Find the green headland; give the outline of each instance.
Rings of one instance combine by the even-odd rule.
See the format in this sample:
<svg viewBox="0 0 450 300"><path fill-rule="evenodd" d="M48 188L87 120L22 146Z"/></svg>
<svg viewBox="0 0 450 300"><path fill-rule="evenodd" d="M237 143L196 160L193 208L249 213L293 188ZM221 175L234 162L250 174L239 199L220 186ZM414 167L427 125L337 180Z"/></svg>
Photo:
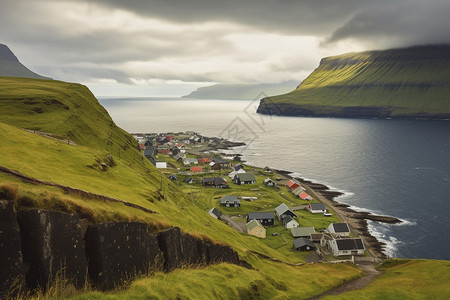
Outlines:
<svg viewBox="0 0 450 300"><path fill-rule="evenodd" d="M323 58L317 68L293 91L286 94L265 98L260 102L258 113L265 114L300 116L370 118L415 118L446 119L450 118L450 45L437 45L435 46L420 46L408 48L345 54L336 56Z"/></svg>

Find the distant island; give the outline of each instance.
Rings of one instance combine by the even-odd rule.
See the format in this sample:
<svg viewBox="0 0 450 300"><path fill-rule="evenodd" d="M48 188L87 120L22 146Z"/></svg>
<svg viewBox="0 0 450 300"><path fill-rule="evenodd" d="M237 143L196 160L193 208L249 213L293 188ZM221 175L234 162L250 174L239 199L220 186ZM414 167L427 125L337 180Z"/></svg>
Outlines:
<svg viewBox="0 0 450 300"><path fill-rule="evenodd" d="M51 78L40 75L30 70L22 64L14 54L9 48L9 47L3 44L0 44L0 76L17 77L31 78L38 79L51 79Z"/></svg>
<svg viewBox="0 0 450 300"><path fill-rule="evenodd" d="M435 45L433 46L417 46L408 48L345 54L321 59L319 66L292 92L262 99L257 110L258 113L291 116L346 117L355 118L411 118L444 119L450 118L450 45Z"/></svg>
<svg viewBox="0 0 450 300"><path fill-rule="evenodd" d="M298 82L294 81L286 81L288 82L276 83L246 84L216 84L211 86L201 87L187 95L186 95L181 98L220 99L234 99L251 100L260 99L264 97L288 92L293 90L298 86Z"/></svg>

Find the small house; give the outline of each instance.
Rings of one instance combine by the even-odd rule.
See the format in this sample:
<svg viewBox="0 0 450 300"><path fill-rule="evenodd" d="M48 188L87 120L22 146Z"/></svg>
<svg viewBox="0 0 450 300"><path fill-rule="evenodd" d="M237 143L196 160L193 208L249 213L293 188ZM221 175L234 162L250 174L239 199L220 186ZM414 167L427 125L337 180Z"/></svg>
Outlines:
<svg viewBox="0 0 450 300"><path fill-rule="evenodd" d="M229 188L227 181L220 177L206 177L202 179L202 185L205 186L212 186L216 188Z"/></svg>
<svg viewBox="0 0 450 300"><path fill-rule="evenodd" d="M299 225L299 223L293 219L290 215L283 215L282 221L285 228L288 229L289 229L300 226Z"/></svg>
<svg viewBox="0 0 450 300"><path fill-rule="evenodd" d="M266 173L272 173L272 170L267 166L265 167L264 167L263 171Z"/></svg>
<svg viewBox="0 0 450 300"><path fill-rule="evenodd" d="M237 173L234 178L233 182L239 185L250 184L256 184L256 179L254 174L252 173Z"/></svg>
<svg viewBox="0 0 450 300"><path fill-rule="evenodd" d="M334 256L353 255L364 255L364 252L365 248L361 238L347 238L345 239L333 239L329 241L329 245L331 249Z"/></svg>
<svg viewBox="0 0 450 300"><path fill-rule="evenodd" d="M315 234L316 232L314 227L295 227L291 228L291 233L294 238L298 238L302 237L307 238L311 235L309 234Z"/></svg>
<svg viewBox="0 0 450 300"><path fill-rule="evenodd" d="M215 164L220 166L222 169L226 169L230 167L230 162L227 160L220 158L216 158L212 159Z"/></svg>
<svg viewBox="0 0 450 300"><path fill-rule="evenodd" d="M272 212L249 212L247 218L247 222L249 222L252 220L257 220L264 226L273 226L274 224L274 213Z"/></svg>
<svg viewBox="0 0 450 300"><path fill-rule="evenodd" d="M302 187L297 187L296 189L292 190L292 193L296 196L298 196L305 191L303 189Z"/></svg>
<svg viewBox="0 0 450 300"><path fill-rule="evenodd" d="M237 175L235 174L241 173L245 173L247 172L243 169L240 169L237 171L234 170L227 175L232 179L235 179L233 178Z"/></svg>
<svg viewBox="0 0 450 300"><path fill-rule="evenodd" d="M275 181L270 178L266 178L264 181L264 184L268 187L276 187L276 185L277 185Z"/></svg>
<svg viewBox="0 0 450 300"><path fill-rule="evenodd" d="M213 162L211 164L210 162L211 169L217 171L222 169L222 167L220 165Z"/></svg>
<svg viewBox="0 0 450 300"><path fill-rule="evenodd" d="M186 154L184 153L179 153L175 155L174 154L173 158L178 161L179 160L184 160L186 158Z"/></svg>
<svg viewBox="0 0 450 300"><path fill-rule="evenodd" d="M313 242L306 238L298 238L293 241L293 248L298 251L309 251L317 249Z"/></svg>
<svg viewBox="0 0 450 300"><path fill-rule="evenodd" d="M170 174L168 178L171 180L176 181L177 180L177 176L175 174L171 174L171 176Z"/></svg>
<svg viewBox="0 0 450 300"><path fill-rule="evenodd" d="M299 198L301 198L303 200L313 200L313 199L310 195L303 191L299 194Z"/></svg>
<svg viewBox="0 0 450 300"><path fill-rule="evenodd" d="M247 230L247 234L262 238L266 238L266 230L264 227L258 220L254 219L252 220L246 224Z"/></svg>
<svg viewBox="0 0 450 300"><path fill-rule="evenodd" d="M182 181L187 184L192 184L194 182L193 178L186 178Z"/></svg>
<svg viewBox="0 0 450 300"><path fill-rule="evenodd" d="M277 216L280 221L282 220L283 216L288 216L288 215L294 218L298 217L297 214L296 214L284 203L283 203L279 205L279 206L275 208L275 212Z"/></svg>
<svg viewBox="0 0 450 300"><path fill-rule="evenodd" d="M326 211L325 205L322 203L310 203L308 206L308 210L312 213L325 213Z"/></svg>
<svg viewBox="0 0 450 300"><path fill-rule="evenodd" d="M237 164L234 168L235 171L237 171L245 168L244 167L242 164Z"/></svg>
<svg viewBox="0 0 450 300"><path fill-rule="evenodd" d="M200 158L199 161L200 163L204 164L208 164L212 161L211 160L210 158Z"/></svg>
<svg viewBox="0 0 450 300"><path fill-rule="evenodd" d="M164 169L167 168L167 162L158 161L157 160L155 164L156 168L160 169Z"/></svg>
<svg viewBox="0 0 450 300"><path fill-rule="evenodd" d="M299 187L301 187L301 183L298 181L294 179L290 179L286 184L291 190L293 190Z"/></svg>
<svg viewBox="0 0 450 300"><path fill-rule="evenodd" d="M331 223L327 228L330 233L336 236L350 237L350 231L349 227L347 223Z"/></svg>
<svg viewBox="0 0 450 300"><path fill-rule="evenodd" d="M320 243L320 242L322 238L323 234L319 233L312 233L309 235L309 239L314 243Z"/></svg>
<svg viewBox="0 0 450 300"><path fill-rule="evenodd" d="M220 200L220 205L226 207L240 207L240 201L237 196L234 196L229 195L222 197Z"/></svg>
<svg viewBox="0 0 450 300"><path fill-rule="evenodd" d="M220 218L222 214L218 209L214 208L212 208L212 209L208 211L208 214L217 219L221 219Z"/></svg>
<svg viewBox="0 0 450 300"><path fill-rule="evenodd" d="M196 173L201 172L203 171L202 167L191 167L190 170L192 172L198 172Z"/></svg>
<svg viewBox="0 0 450 300"><path fill-rule="evenodd" d="M198 164L198 160L195 158L186 158L183 160L183 164L186 165L194 164Z"/></svg>

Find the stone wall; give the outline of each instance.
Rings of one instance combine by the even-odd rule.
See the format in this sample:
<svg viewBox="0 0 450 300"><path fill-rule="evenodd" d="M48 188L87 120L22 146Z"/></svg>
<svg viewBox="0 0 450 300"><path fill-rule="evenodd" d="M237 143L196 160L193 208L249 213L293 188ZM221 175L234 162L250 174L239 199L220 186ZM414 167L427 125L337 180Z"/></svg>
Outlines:
<svg viewBox="0 0 450 300"><path fill-rule="evenodd" d="M0 300L13 296L17 286L31 290L39 287L44 289L54 283L60 276L67 280L77 288L82 288L86 282L92 283L95 288L105 291L113 289L137 275L145 275L158 271L170 271L177 268L200 264L211 264L225 262L249 266L240 260L238 255L231 247L197 239L175 227L156 234L149 234L146 223L130 222L115 222L94 224L89 226L76 215L53 211L30 209L16 213L12 201L0 201L0 282Z"/></svg>

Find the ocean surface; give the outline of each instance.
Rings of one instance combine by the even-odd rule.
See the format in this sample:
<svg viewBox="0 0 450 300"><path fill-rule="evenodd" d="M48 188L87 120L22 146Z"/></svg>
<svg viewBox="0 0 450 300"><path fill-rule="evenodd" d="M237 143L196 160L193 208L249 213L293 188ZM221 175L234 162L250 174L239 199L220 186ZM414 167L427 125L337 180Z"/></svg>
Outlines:
<svg viewBox="0 0 450 300"><path fill-rule="evenodd" d="M216 136L247 143L244 147L235 148L233 152L242 154L247 163L262 167L267 166L290 171L301 177L325 184L334 189L346 193L336 200L351 205L353 209L400 218L403 222L399 225L387 225L369 221L369 228L372 234L387 244L385 253L391 257L441 259L450 260L450 121L318 118L262 116L255 113L259 101L235 100L208 100L161 98L104 98L99 101L106 108L117 125L130 132L175 132L192 130L206 136Z"/></svg>

